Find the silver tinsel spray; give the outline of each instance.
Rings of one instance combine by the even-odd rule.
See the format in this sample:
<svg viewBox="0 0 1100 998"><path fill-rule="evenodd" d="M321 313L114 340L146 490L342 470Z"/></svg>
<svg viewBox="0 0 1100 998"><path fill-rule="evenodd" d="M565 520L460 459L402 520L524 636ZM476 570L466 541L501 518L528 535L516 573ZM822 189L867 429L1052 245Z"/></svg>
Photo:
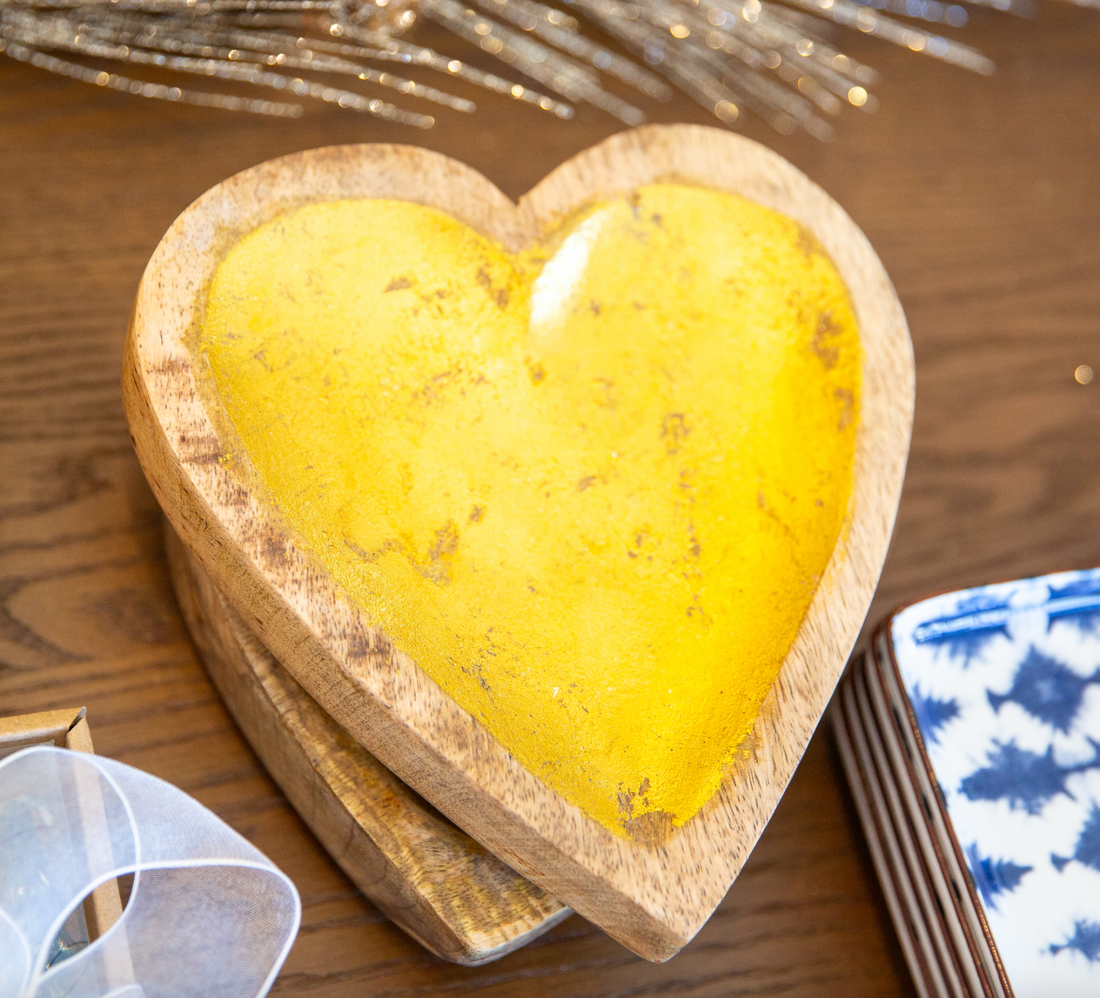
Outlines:
<svg viewBox="0 0 1100 998"><path fill-rule="evenodd" d="M940 26L961 27L968 18L966 6L937 0L556 0L556 7L532 0L0 0L0 52L50 71L139 96L278 116L299 117L308 98L423 128L435 123L431 105L458 113L474 112L475 102L448 92L446 76L508 96L563 119L573 116L575 104L588 103L632 126L645 121L644 103L669 99L673 84L729 124L750 110L784 133L800 128L823 140L833 133L829 120L845 106L871 111L876 72L830 44L823 30L829 21L978 73L992 73L993 63L973 48L944 37ZM504 64L501 76L412 41L413 28L421 17L436 23ZM583 34L582 23L611 38L635 58L628 58ZM969 0L1018 14L1035 0ZM386 92L419 100L410 109L385 99ZM243 87L210 86L210 81L230 81ZM1100 0L1078 0L1085 6L1100 6ZM604 84L616 80L616 93Z"/></svg>

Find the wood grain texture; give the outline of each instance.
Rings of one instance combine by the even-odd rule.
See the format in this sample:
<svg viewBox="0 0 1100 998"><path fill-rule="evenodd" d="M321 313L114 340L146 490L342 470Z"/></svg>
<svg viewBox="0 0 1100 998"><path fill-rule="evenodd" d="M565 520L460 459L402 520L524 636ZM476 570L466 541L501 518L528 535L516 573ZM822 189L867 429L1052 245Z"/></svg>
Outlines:
<svg viewBox="0 0 1100 998"><path fill-rule="evenodd" d="M420 142L470 164L515 198L570 156L617 130L617 123L583 107L571 123L552 121L513 101L475 93L478 115L440 115L437 128L421 134L321 107L293 123L237 116L105 92L0 59L0 544L0 715L87 705L98 751L165 778L210 807L290 874L303 896L305 923L273 994L301 998L464 996L483 998L625 998L782 995L797 998L886 998L913 993L827 731L819 728L774 816L723 903L693 942L668 964L646 964L577 916L488 968L463 968L435 958L389 923L329 859L251 753L203 671L181 621L163 558L160 513L131 450L117 387L123 341L136 285L157 242L181 210L219 180L253 164L300 149L360 141ZM877 115L845 114L836 142L826 146L802 136L779 136L746 116L745 133L782 153L841 203L874 243L904 304L915 347L918 403L906 483L893 540L869 619L930 591L1100 562L1100 380L1083 387L1072 379L1078 363L1099 369L1100 201L1095 195L1100 129L1095 93L1100 73L1100 27L1089 12L1041 0L1040 15L1029 23L976 9L962 36L998 60L997 75L982 79L851 33L837 36L846 51L883 71ZM655 120L708 122L702 110L681 98L654 110Z"/></svg>
<svg viewBox="0 0 1100 998"><path fill-rule="evenodd" d="M438 956L470 967L489 963L522 946L570 915L571 911L508 868L412 792L332 720L272 656L221 595L171 528L166 528L166 545L173 584L186 622L206 668L246 738L296 810L347 875L391 919Z"/></svg>
<svg viewBox="0 0 1100 998"><path fill-rule="evenodd" d="M617 135L561 165L514 206L488 179L456 161L414 147L386 145L325 148L266 163L217 185L179 217L154 253L136 296L125 361L122 392L138 457L170 521L227 599L299 682L335 720L397 775L507 864L649 960L667 960L696 934L735 879L785 789L840 676L876 587L899 500L912 419L913 359L905 321L889 279L866 239L841 208L790 164L761 146L721 130L663 125ZM793 218L816 235L848 286L859 327L864 360L850 514L803 623L736 761L711 801L680 828L618 837L536 779L369 621L370 608L351 602L265 498L256 472L210 385L205 357L197 352L195 330L214 271L227 249L259 225L297 205L353 197L397 198L438 208L518 253L582 206L667 179L739 194Z"/></svg>

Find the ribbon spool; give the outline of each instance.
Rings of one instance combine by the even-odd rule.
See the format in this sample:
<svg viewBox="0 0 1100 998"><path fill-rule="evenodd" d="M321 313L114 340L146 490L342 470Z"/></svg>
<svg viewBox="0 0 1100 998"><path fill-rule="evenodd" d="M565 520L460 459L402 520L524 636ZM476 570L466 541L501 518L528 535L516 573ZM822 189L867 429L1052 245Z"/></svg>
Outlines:
<svg viewBox="0 0 1100 998"><path fill-rule="evenodd" d="M51 747L33 747L0 760L0 998L259 998L268 992L296 937L301 917L300 897L289 878L213 813L172 785L117 761ZM120 919L95 940L74 939L69 930L82 928L81 903L97 887L133 873L132 893Z"/></svg>

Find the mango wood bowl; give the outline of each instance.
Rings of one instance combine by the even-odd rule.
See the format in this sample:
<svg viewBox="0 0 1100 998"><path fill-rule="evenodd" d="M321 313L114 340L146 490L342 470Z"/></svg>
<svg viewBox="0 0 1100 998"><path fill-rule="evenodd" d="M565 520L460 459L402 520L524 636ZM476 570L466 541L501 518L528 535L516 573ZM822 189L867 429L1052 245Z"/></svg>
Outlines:
<svg viewBox="0 0 1100 998"><path fill-rule="evenodd" d="M265 163L219 184L188 208L165 235L144 273L133 311L125 357L124 399L137 454L158 500L178 534L244 622L327 713L396 775L514 870L649 960L667 960L695 935L726 893L770 817L832 694L870 604L886 552L902 484L913 410L913 360L905 319L889 279L866 238L837 204L780 156L731 133L695 126L655 126L617 135L563 164L515 204L477 172L436 153L405 146L367 145L314 150ZM208 286L221 258L240 238L279 214L307 203L350 198L395 198L437 208L516 253L584 204L624 195L661 180L735 193L780 212L809 229L833 261L850 293L863 348L862 392L849 515L812 602L739 756L711 800L662 840L617 835L554 792L519 763L350 600L252 484L247 457L208 386L209 374L195 334Z"/></svg>

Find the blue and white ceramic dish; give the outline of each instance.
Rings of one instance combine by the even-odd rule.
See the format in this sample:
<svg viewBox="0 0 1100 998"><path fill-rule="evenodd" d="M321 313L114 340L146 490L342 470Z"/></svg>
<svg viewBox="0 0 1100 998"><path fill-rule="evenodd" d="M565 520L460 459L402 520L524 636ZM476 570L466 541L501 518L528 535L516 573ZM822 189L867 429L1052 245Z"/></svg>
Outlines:
<svg viewBox="0 0 1100 998"><path fill-rule="evenodd" d="M890 624L894 653L952 823L1016 998L1100 996L1100 570L1059 574L956 592L923 601L898 612Z"/></svg>

